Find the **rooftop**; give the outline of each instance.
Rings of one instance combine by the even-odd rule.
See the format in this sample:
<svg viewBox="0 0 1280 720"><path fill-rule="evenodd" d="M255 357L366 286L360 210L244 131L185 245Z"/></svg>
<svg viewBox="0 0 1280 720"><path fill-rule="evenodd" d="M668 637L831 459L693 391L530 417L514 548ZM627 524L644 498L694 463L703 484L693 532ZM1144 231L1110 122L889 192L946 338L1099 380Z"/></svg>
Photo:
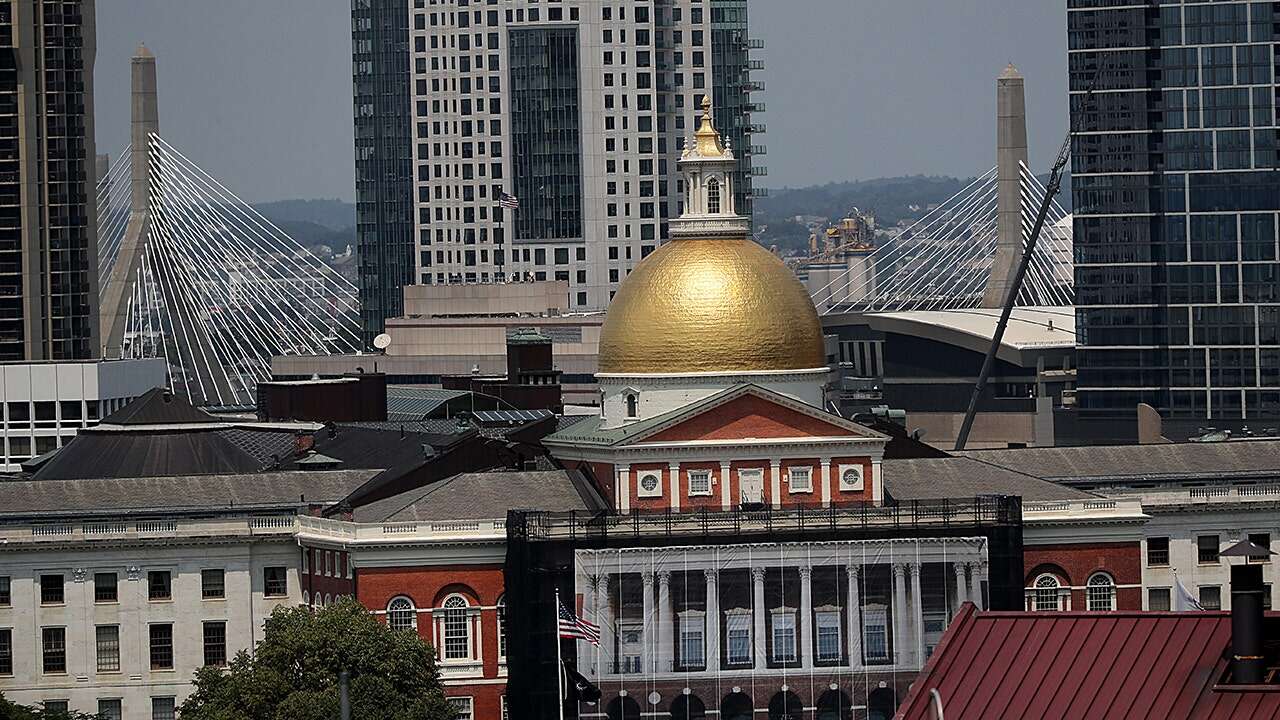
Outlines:
<svg viewBox="0 0 1280 720"><path fill-rule="evenodd" d="M1045 480L1030 474L964 457L901 459L884 459L882 469L886 494L897 501L967 497L983 494L998 494L1020 496L1026 501L1051 501L1096 498L1094 494Z"/></svg>
<svg viewBox="0 0 1280 720"><path fill-rule="evenodd" d="M875 330L932 339L985 354L989 348L1001 312L1001 308L927 311L878 312L861 314L864 321ZM998 353L1000 359L1026 367L1023 352L1051 349L1072 349L1076 343L1075 309L1071 307L1014 307Z"/></svg>
<svg viewBox="0 0 1280 720"><path fill-rule="evenodd" d="M501 471L458 474L446 479L356 508L352 518L357 522L392 522L458 520L505 519L509 510L518 509L543 510L556 512L571 511L593 513L604 509L605 503L587 480L575 471L556 470L552 471Z"/></svg>
<svg viewBox="0 0 1280 720"><path fill-rule="evenodd" d="M995 717L1026 718L1196 718L1235 719L1280 718L1280 685L1219 686L1226 672L1232 622L1228 612L980 612L966 602L914 684L895 717L907 720L923 720L936 717L931 709L931 691L938 690L946 720L965 720ZM1274 658L1275 638L1280 638L1280 615L1269 613L1264 622L1264 635L1270 642L1267 655Z"/></svg>

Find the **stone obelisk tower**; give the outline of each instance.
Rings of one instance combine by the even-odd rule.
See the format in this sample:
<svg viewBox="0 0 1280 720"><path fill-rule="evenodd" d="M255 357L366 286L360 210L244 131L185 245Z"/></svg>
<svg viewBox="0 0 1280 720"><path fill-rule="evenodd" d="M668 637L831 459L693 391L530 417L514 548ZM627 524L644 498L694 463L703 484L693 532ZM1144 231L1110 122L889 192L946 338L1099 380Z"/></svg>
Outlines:
<svg viewBox="0 0 1280 720"><path fill-rule="evenodd" d="M155 57L144 45L140 45L131 61L131 198L130 215L118 255L103 293L100 314L105 359L122 356L130 295L144 252L149 230L149 199L151 184L149 156L150 136L158 132L157 86Z"/></svg>
<svg viewBox="0 0 1280 720"><path fill-rule="evenodd" d="M990 276L982 300L982 308L1002 308L1012 285L1023 249L1021 167L1028 163L1024 79L1022 74L1010 63L997 79L997 192L998 196L997 245Z"/></svg>

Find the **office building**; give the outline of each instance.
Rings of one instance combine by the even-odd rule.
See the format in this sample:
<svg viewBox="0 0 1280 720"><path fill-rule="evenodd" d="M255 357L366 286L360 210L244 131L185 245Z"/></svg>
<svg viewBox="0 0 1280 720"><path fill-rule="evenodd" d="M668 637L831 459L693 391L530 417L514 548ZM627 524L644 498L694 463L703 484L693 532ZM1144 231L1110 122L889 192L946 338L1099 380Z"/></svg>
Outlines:
<svg viewBox="0 0 1280 720"><path fill-rule="evenodd" d="M684 140L692 134L703 98L711 96L718 109L716 117L738 159L733 175L737 207L750 212L752 157L764 148L751 145L751 135L763 128L750 122L750 91L761 89L748 75L760 63L749 59L745 1L668 0L630 3L573 0L565 3L414 0L410 15L411 68L405 77L413 114L413 186L419 284L494 283L510 279L568 281L571 309L602 309L633 266L667 238L668 222L682 212L683 190L675 165Z"/></svg>
<svg viewBox="0 0 1280 720"><path fill-rule="evenodd" d="M96 209L92 200L96 159L93 118L93 78L95 47L95 3L91 0L67 2L0 2L0 361L78 360L94 357L99 350Z"/></svg>
<svg viewBox="0 0 1280 720"><path fill-rule="evenodd" d="M382 330L386 319L403 315L402 287L413 283L414 261L414 234L411 177L412 156L410 135L408 14L404 0L352 0L353 107L355 148L358 282L363 338L366 348Z"/></svg>
<svg viewBox="0 0 1280 720"><path fill-rule="evenodd" d="M1068 15L1076 299L1078 311L1078 399L1082 439L1116 439L1114 429L1130 428L1137 403L1151 404L1164 416L1169 437L1187 437L1202 427L1232 428L1280 422L1280 269L1277 242L1280 213L1280 167L1277 163L1280 47L1280 12L1275 3L1244 2L1132 4L1103 8L1088 0L1069 0ZM1095 94L1086 92L1097 77Z"/></svg>

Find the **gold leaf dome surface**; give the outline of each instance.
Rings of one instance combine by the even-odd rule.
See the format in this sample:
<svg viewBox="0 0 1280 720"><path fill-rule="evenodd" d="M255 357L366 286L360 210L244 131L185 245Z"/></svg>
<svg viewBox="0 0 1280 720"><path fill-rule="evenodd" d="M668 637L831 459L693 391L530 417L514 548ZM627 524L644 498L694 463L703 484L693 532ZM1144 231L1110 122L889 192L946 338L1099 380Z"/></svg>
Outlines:
<svg viewBox="0 0 1280 720"><path fill-rule="evenodd" d="M826 366L821 324L808 293L792 272L774 255L749 239L679 239L661 246L637 266L620 287L609 308L600 336L598 363L600 373L649 374L808 369Z"/></svg>

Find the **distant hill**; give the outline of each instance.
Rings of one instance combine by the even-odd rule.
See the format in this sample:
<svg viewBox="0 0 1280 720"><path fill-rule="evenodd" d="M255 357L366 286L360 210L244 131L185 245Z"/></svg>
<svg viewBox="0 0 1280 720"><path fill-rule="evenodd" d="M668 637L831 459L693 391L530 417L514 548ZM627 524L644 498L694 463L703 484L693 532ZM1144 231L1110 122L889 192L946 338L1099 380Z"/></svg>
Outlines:
<svg viewBox="0 0 1280 720"><path fill-rule="evenodd" d="M298 199L254 204L254 208L265 216L278 224L282 222L302 222L313 223L332 230L341 230L355 225L355 209L354 204L334 199Z"/></svg>

